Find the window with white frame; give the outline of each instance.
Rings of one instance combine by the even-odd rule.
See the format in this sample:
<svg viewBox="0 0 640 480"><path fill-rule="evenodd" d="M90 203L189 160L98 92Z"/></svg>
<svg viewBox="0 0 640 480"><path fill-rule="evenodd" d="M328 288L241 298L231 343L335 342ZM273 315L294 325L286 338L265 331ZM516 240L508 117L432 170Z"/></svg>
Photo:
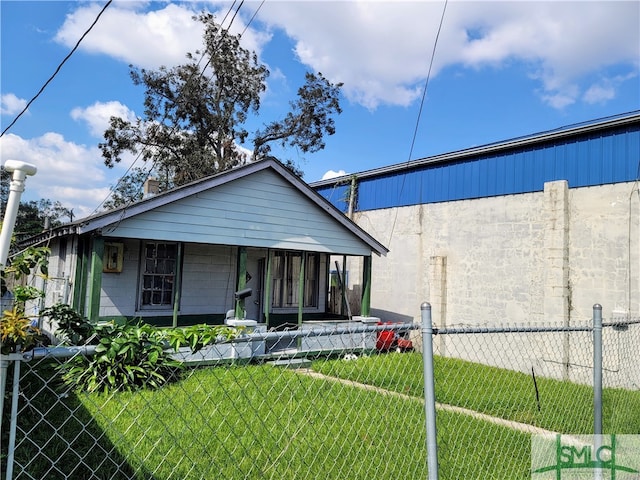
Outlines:
<svg viewBox="0 0 640 480"><path fill-rule="evenodd" d="M300 252L277 251L273 253L272 262L272 281L273 285L272 308L288 308L299 307L299 293L301 266L304 258L303 307L317 307L319 295L319 273L320 255L316 253L310 253L304 254Z"/></svg>
<svg viewBox="0 0 640 480"><path fill-rule="evenodd" d="M173 243L159 242L145 242L143 250L142 259L141 285L140 292L140 304L143 309L156 309L169 308L173 302L177 254L177 244Z"/></svg>

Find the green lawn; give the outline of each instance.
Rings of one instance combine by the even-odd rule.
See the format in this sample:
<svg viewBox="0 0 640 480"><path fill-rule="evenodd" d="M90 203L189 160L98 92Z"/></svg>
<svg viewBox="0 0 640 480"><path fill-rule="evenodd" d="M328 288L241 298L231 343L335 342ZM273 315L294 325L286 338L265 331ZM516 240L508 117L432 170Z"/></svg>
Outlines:
<svg viewBox="0 0 640 480"><path fill-rule="evenodd" d="M16 457L30 475L16 478L113 478L157 479L399 479L427 478L426 459L421 355L414 353L362 357L355 361L317 359L313 364L314 371L375 386L412 397L405 398L306 375L267 364L195 369L180 381L156 391L110 394L75 394L61 400L40 387L30 375L25 377L23 393L31 398L33 407L46 414L46 425L33 416L21 415L20 426L29 435L20 434ZM592 423L590 387L538 378L541 408L539 412L531 376L453 359L436 358L436 393L438 401L567 433L588 433ZM530 479L530 436L513 429L460 414L437 410L440 479ZM640 433L640 391L608 390L604 391L604 430L613 433ZM53 461L67 443L73 447L60 459ZM573 412L578 405L586 406L586 412Z"/></svg>
<svg viewBox="0 0 640 480"><path fill-rule="evenodd" d="M457 359L435 356L434 363L436 402L458 406L506 419L524 423L561 433L585 434L593 432L593 389L589 386L543 378L536 378L539 396L539 408L532 376L514 371L487 366ZM423 370L421 354L412 353L364 357L355 362L319 362L314 366L322 373L377 386L386 389L419 397L423 396ZM640 434L640 391L604 388L603 393L603 433L630 434Z"/></svg>
<svg viewBox="0 0 640 480"><path fill-rule="evenodd" d="M402 399L307 376L267 365L199 370L187 380L159 391L117 395L117 401L110 397L94 396L86 397L83 402L116 447L128 456L131 467L157 479L181 478L272 479L374 479L427 478L423 408L422 402ZM442 478L527 478L529 465L529 436L512 430L454 414L444 414L446 426L438 433L446 454L441 460ZM504 453L506 448L512 452L507 461L497 463L493 460ZM499 438L498 442L482 442L483 438Z"/></svg>

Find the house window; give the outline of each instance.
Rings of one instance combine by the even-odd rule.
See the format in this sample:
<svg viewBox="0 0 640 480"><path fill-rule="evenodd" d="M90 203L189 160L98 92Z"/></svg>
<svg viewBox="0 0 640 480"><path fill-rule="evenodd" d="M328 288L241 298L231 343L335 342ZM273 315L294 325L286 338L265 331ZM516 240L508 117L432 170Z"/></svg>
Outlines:
<svg viewBox="0 0 640 480"><path fill-rule="evenodd" d="M165 308L171 306L173 302L174 282L176 270L177 244L172 243L154 242L146 242L144 248L142 263L141 304L142 308Z"/></svg>
<svg viewBox="0 0 640 480"><path fill-rule="evenodd" d="M274 252L272 269L273 289L272 307L277 308L298 307L300 302L299 295L299 286L301 262L305 259L303 298L303 307L317 307L319 295L318 289L319 265L320 261L319 254L315 253L304 255L300 252Z"/></svg>

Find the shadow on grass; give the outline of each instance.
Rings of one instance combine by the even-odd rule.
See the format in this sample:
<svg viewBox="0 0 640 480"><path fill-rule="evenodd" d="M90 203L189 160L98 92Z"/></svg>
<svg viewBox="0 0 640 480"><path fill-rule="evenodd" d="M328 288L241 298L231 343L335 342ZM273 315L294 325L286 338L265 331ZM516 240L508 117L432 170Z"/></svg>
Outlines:
<svg viewBox="0 0 640 480"><path fill-rule="evenodd" d="M41 362L35 365L22 363L21 368L18 414L12 479L37 478L51 480L70 479L154 479L153 475L139 467L133 468L117 449L75 395L67 392L59 382L55 368L50 362ZM9 368L2 423L1 452L1 478L6 477L13 378L13 363Z"/></svg>

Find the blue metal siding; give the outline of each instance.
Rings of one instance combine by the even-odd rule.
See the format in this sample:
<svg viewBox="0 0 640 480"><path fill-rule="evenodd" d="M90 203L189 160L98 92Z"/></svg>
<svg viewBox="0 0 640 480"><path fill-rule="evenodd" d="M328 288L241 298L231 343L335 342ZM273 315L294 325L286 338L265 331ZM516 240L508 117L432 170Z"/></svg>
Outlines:
<svg viewBox="0 0 640 480"><path fill-rule="evenodd" d="M521 147L440 163L425 164L412 168L410 164L404 169L378 175L362 177L358 181L358 197L357 210L361 211L420 204L542 191L546 181L567 180L570 188L593 186L637 180L640 169L640 126L637 122L630 125L596 132L577 134L572 137ZM315 189L342 211L346 211L347 185L330 186L324 185Z"/></svg>

